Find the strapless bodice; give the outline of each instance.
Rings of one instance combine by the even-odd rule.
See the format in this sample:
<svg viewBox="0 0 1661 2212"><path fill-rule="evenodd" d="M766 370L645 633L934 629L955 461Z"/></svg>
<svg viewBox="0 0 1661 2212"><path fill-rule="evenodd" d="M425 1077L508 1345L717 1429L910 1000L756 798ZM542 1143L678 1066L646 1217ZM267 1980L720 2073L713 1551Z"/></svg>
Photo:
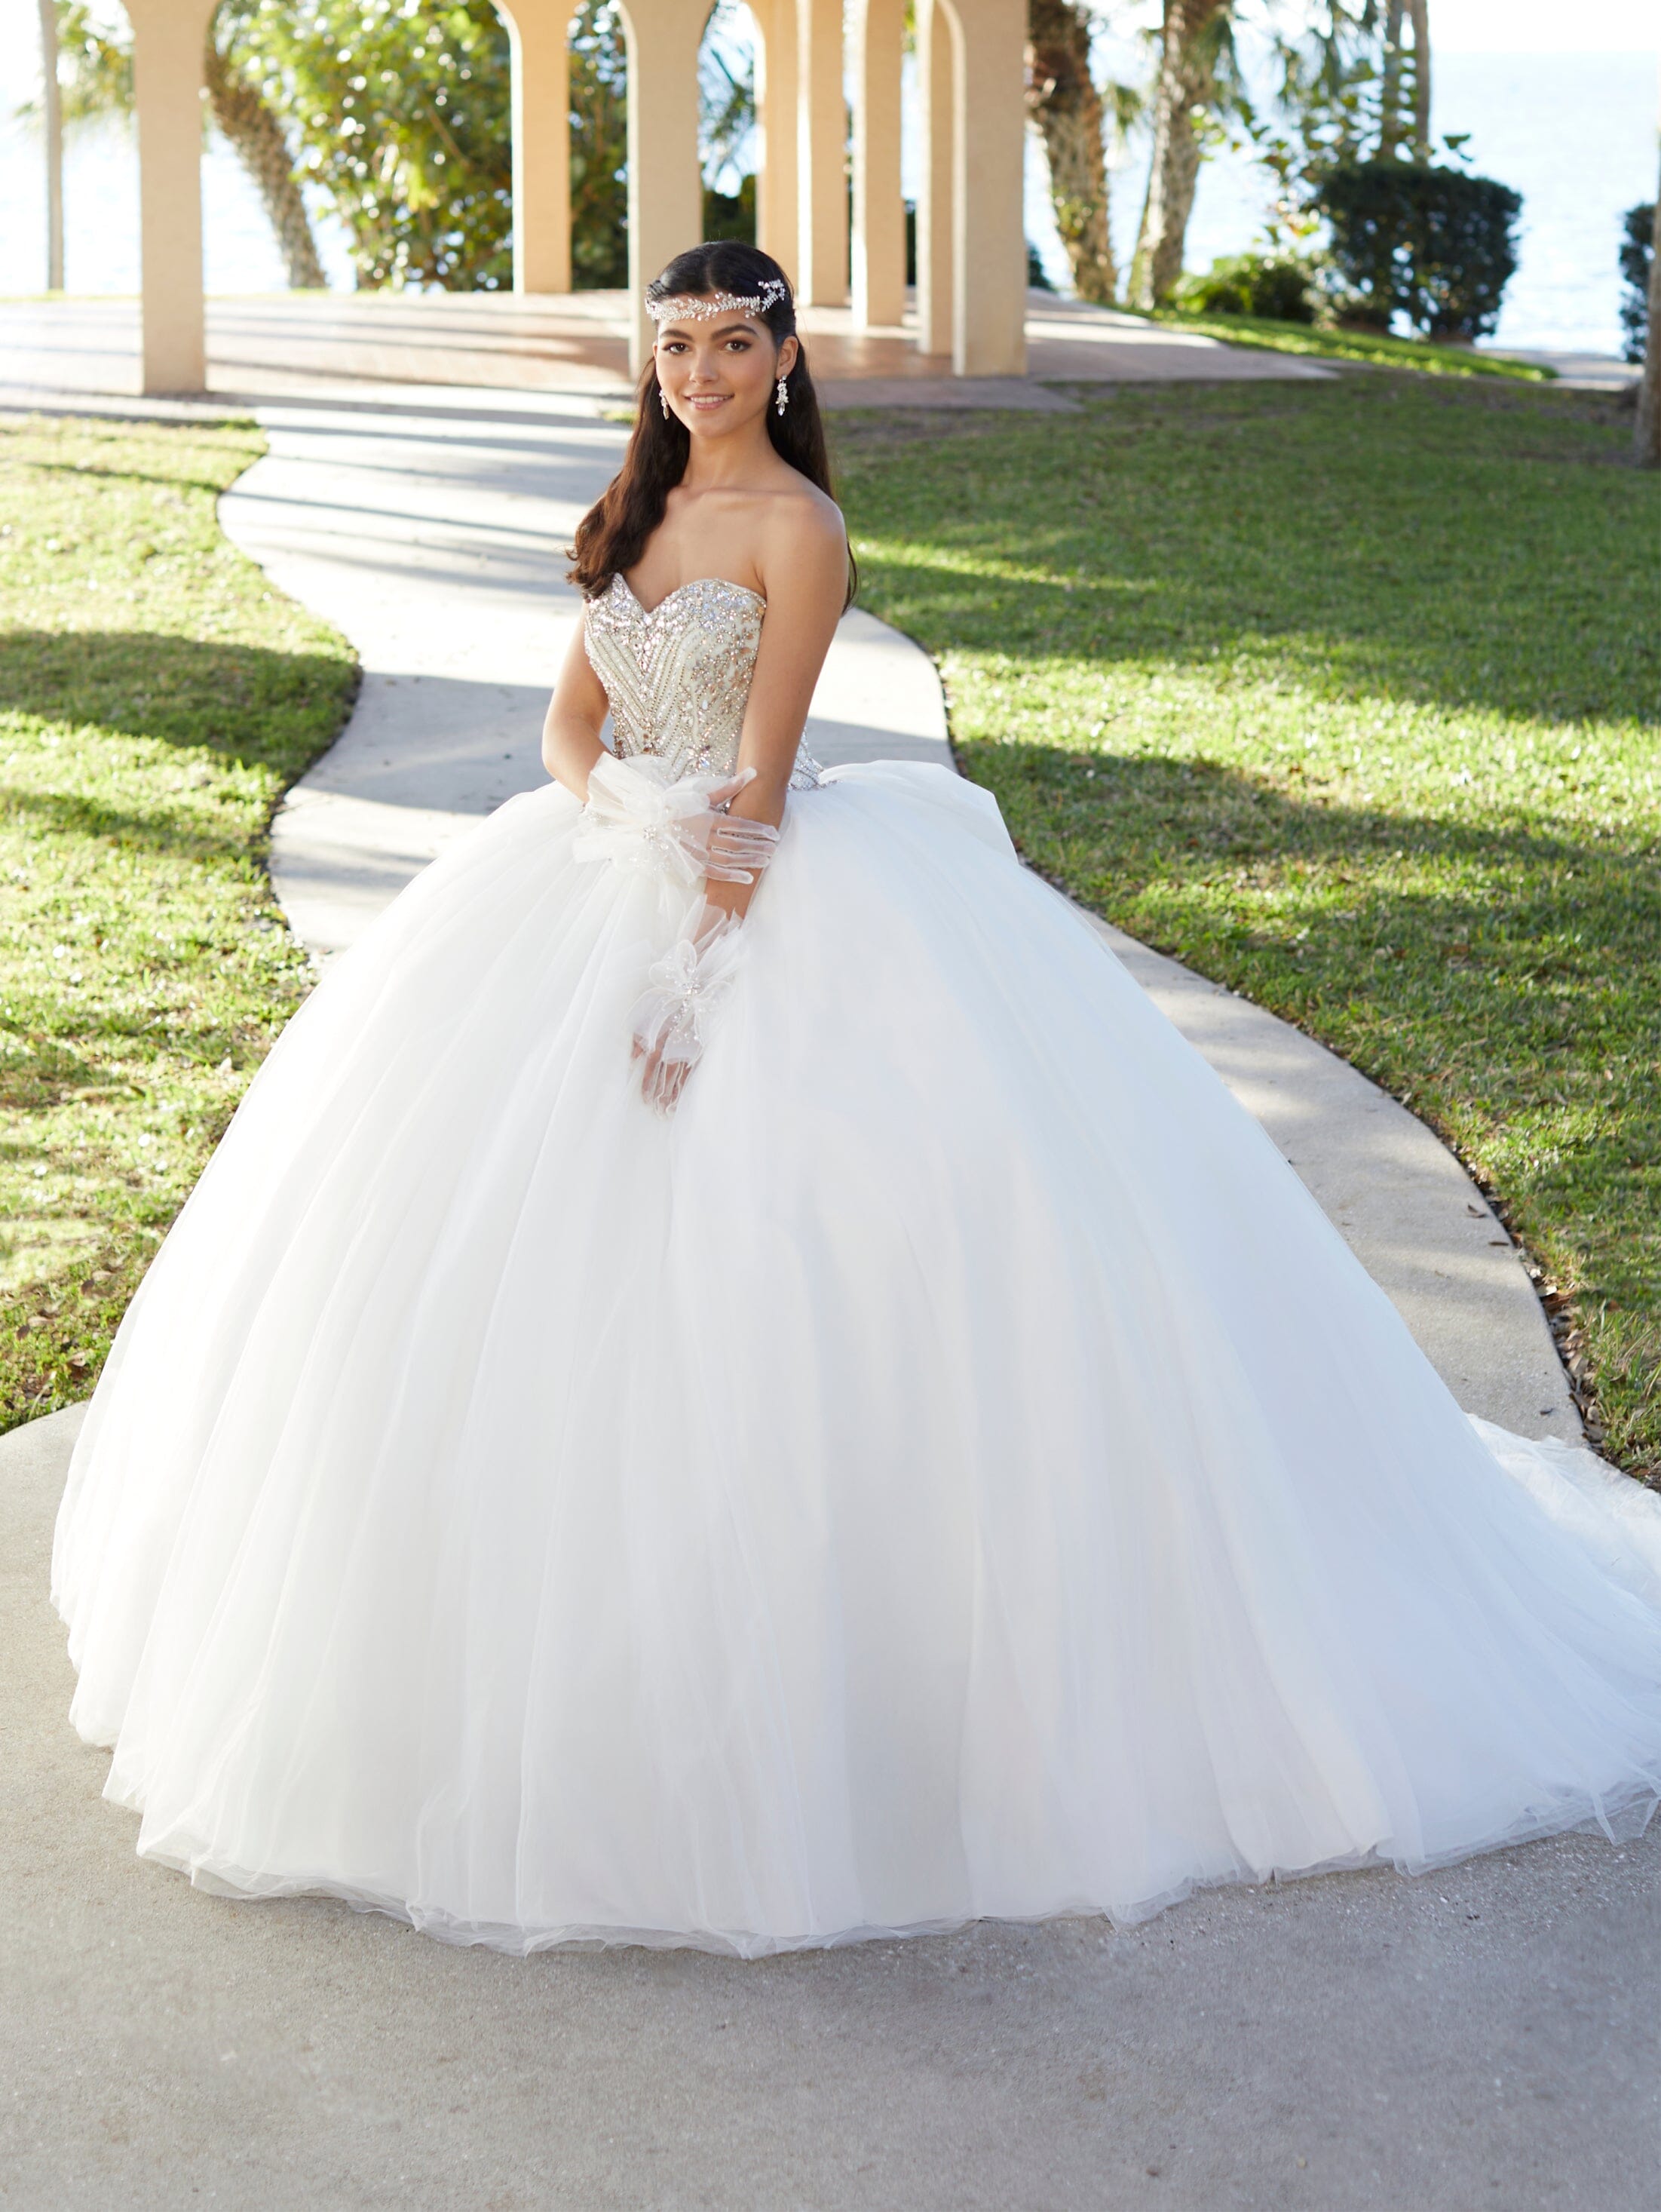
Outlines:
<svg viewBox="0 0 1661 2212"><path fill-rule="evenodd" d="M724 579L700 579L678 587L648 612L620 574L584 609L587 655L609 697L616 752L622 757L650 752L668 763L675 776L734 770L743 718L767 605L759 594ZM791 780L791 789L812 787L821 771L802 746Z"/></svg>

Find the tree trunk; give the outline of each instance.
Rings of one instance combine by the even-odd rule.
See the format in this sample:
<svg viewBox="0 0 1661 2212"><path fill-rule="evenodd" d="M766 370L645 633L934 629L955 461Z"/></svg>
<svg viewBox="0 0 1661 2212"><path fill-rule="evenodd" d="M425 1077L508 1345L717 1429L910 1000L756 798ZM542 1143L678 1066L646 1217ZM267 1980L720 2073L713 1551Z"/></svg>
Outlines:
<svg viewBox="0 0 1661 2212"><path fill-rule="evenodd" d="M238 155L259 193L282 254L290 289L323 289L327 285L286 137L278 119L258 90L220 52L210 33L206 46L205 66L206 82L214 120Z"/></svg>
<svg viewBox="0 0 1661 2212"><path fill-rule="evenodd" d="M1428 0L1407 0L1414 39L1414 130L1412 151L1416 162L1428 165L1431 153L1430 127L1432 58L1428 22Z"/></svg>
<svg viewBox="0 0 1661 2212"><path fill-rule="evenodd" d="M1078 295L1098 304L1112 305L1118 290L1109 222L1109 197L1101 100L1090 71L1091 17L1075 0L1028 0L1028 106L1042 131L1048 161L1056 222Z"/></svg>
<svg viewBox="0 0 1661 2212"><path fill-rule="evenodd" d="M1401 94L1402 39L1405 0L1387 0L1380 91L1380 122L1378 158L1387 161L1395 155L1401 137L1400 97Z"/></svg>
<svg viewBox="0 0 1661 2212"><path fill-rule="evenodd" d="M1639 391L1634 459L1640 468L1661 468L1661 191L1658 191L1652 221L1652 249L1647 291L1647 323L1645 360Z"/></svg>
<svg viewBox="0 0 1661 2212"><path fill-rule="evenodd" d="M1181 274L1185 230L1192 206L1199 163L1199 147L1193 124L1193 110L1210 99L1215 88L1215 41L1209 34L1229 0L1165 0L1161 59L1155 93L1153 149L1147 194L1131 280L1131 304L1149 312L1167 299Z"/></svg>
<svg viewBox="0 0 1661 2212"><path fill-rule="evenodd" d="M46 290L61 293L64 283L63 171L63 114L58 75L58 49L55 0L39 0L42 76L42 115L46 168L46 207L47 217Z"/></svg>

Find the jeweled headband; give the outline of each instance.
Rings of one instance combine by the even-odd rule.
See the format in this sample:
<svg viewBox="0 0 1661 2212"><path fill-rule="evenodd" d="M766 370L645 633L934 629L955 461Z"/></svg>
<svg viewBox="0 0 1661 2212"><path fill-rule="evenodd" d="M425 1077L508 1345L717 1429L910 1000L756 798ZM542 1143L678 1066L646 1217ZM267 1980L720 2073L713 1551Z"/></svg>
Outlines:
<svg viewBox="0 0 1661 2212"><path fill-rule="evenodd" d="M788 295L788 287L781 279L771 278L763 281L756 295L741 296L723 291L708 295L682 295L656 300L648 295L645 300L646 311L655 325L665 320L711 319L724 314L749 314L762 317Z"/></svg>

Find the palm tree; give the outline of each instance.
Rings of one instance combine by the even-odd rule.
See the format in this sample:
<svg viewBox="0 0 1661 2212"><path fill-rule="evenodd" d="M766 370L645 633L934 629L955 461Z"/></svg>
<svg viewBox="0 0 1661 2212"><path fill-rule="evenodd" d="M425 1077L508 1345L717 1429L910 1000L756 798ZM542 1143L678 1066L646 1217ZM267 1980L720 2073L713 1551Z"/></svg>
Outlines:
<svg viewBox="0 0 1661 2212"><path fill-rule="evenodd" d="M1131 305L1149 312L1167 299L1181 274L1186 226L1191 211L1201 157L1195 114L1215 101L1232 55L1232 0L1164 0L1158 69L1153 95L1154 136L1148 188L1130 283Z"/></svg>
<svg viewBox="0 0 1661 2212"><path fill-rule="evenodd" d="M254 71L239 64L236 46L239 32L255 10L258 0L226 0L209 27L203 70L214 122L237 153L261 198L283 260L289 289L324 289L327 282L296 174L294 157L279 116L265 98Z"/></svg>
<svg viewBox="0 0 1661 2212"><path fill-rule="evenodd" d="M1413 31L1414 48L1413 101L1414 108L1413 155L1415 161L1425 164L1430 161L1431 51L1428 22L1428 0L1409 0L1409 15Z"/></svg>
<svg viewBox="0 0 1661 2212"><path fill-rule="evenodd" d="M1427 163L1430 156L1431 58L1427 0L1387 0L1383 37L1383 57L1380 82L1379 159L1392 158L1403 137L1402 79L1404 52L1403 36L1404 22L1412 31L1410 76L1413 122L1408 141L1414 161Z"/></svg>
<svg viewBox="0 0 1661 2212"><path fill-rule="evenodd" d="M1090 70L1091 17L1078 0L1028 0L1028 107L1041 130L1047 155L1057 224L1079 297L1104 305L1112 305L1118 290L1109 222L1109 191L1101 98Z"/></svg>

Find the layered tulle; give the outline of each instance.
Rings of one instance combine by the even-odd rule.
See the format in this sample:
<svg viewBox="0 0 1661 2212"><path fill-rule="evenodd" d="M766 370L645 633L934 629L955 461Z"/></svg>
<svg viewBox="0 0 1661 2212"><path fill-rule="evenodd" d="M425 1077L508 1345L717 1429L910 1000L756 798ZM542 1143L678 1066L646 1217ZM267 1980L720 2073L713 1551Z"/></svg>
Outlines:
<svg viewBox="0 0 1661 2212"><path fill-rule="evenodd" d="M581 1939L696 1943L749 1954L991 1916L1144 1915L1200 1883L1382 1860L1416 1870L1503 1841L1592 1821L1629 1831L1661 1792L1661 1505L1586 1458L1473 1427L1270 1143L1063 902L1018 866L990 799L937 769L883 763L795 795L718 1026L673 1119L653 1115L633 1091L627 1019L686 894L572 854L578 806L554 787L514 800L431 867L330 974L276 1047L134 1303L82 1431L58 1526L54 1582L79 1674L75 1724L114 1752L108 1794L142 1813L139 1850L207 1885L258 1895L319 1889L514 1951Z"/></svg>

